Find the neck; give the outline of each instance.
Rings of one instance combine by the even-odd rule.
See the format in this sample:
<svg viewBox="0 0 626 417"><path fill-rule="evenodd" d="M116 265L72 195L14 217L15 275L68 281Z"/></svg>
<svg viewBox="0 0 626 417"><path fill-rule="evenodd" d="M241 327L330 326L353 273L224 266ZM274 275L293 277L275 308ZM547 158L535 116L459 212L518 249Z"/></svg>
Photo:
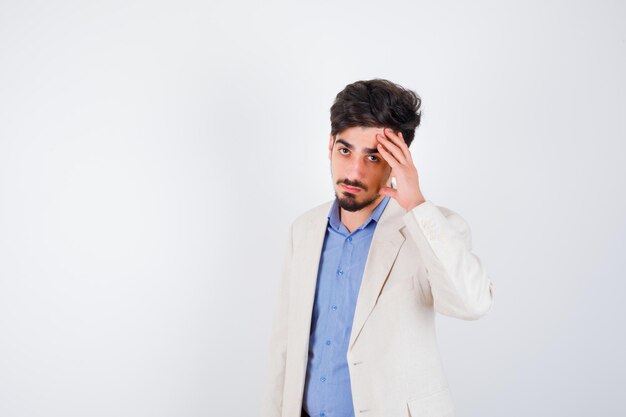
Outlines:
<svg viewBox="0 0 626 417"><path fill-rule="evenodd" d="M343 224L349 232L351 232L363 224L367 220L374 210L382 200L386 196L380 195L376 200L369 205L357 211L351 212L344 209L340 207L340 219Z"/></svg>

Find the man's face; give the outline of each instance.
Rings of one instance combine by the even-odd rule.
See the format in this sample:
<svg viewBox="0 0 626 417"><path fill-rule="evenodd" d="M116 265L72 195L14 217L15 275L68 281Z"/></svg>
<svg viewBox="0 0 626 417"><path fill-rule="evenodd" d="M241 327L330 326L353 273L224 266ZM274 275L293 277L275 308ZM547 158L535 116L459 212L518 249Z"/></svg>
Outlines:
<svg viewBox="0 0 626 417"><path fill-rule="evenodd" d="M329 148L329 158L331 162L331 172L333 184L340 207L348 211L357 211L379 201L379 190L387 184L392 169L378 151L376 134L383 134L383 128L363 127L353 127L340 132L334 137L330 135Z"/></svg>

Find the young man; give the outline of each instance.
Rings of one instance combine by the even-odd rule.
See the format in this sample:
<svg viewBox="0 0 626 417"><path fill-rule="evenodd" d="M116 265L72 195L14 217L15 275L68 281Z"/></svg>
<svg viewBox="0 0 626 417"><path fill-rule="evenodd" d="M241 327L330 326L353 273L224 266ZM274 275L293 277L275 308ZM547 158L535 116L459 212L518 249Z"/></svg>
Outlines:
<svg viewBox="0 0 626 417"><path fill-rule="evenodd" d="M376 79L352 83L338 94L331 109L331 132L329 140L329 155L335 199L310 210L294 221L291 226L271 341L268 375L262 410L262 417L422 417L453 417L453 404L438 352L434 323L434 312L466 320L478 319L491 309L494 287L479 259L472 251L469 225L454 211L435 205L423 196L409 149L421 116L421 101L415 93L385 80Z"/></svg>

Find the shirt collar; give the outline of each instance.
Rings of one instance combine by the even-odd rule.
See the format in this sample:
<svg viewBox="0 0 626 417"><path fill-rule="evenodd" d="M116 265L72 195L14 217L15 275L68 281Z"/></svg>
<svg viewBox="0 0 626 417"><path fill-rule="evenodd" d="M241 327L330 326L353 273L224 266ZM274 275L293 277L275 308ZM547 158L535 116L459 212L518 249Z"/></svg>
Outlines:
<svg viewBox="0 0 626 417"><path fill-rule="evenodd" d="M340 227L342 226L340 219L340 212L337 198L336 197L327 215L329 222L330 226L337 231L340 231ZM389 196L385 196L374 210L366 221L358 228L356 230L362 229L366 227L372 221L378 222L390 198Z"/></svg>

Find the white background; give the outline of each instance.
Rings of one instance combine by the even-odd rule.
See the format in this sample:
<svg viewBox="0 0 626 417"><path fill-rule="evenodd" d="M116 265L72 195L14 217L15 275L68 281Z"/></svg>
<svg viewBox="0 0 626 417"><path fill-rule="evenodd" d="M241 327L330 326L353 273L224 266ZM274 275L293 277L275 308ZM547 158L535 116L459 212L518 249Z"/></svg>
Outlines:
<svg viewBox="0 0 626 417"><path fill-rule="evenodd" d="M288 225L300 213L333 197L326 149L329 130L329 109L336 94L347 84L360 79L386 78L415 90L423 98L423 120L411 149L427 199L459 212L472 226L474 247L496 286L495 306L486 317L470 322L437 316L441 355L459 417L623 416L626 379L625 324L626 169L624 165L626 130L626 5L620 1L545 1L305 2L0 1L0 416L258 416L280 267Z"/></svg>

